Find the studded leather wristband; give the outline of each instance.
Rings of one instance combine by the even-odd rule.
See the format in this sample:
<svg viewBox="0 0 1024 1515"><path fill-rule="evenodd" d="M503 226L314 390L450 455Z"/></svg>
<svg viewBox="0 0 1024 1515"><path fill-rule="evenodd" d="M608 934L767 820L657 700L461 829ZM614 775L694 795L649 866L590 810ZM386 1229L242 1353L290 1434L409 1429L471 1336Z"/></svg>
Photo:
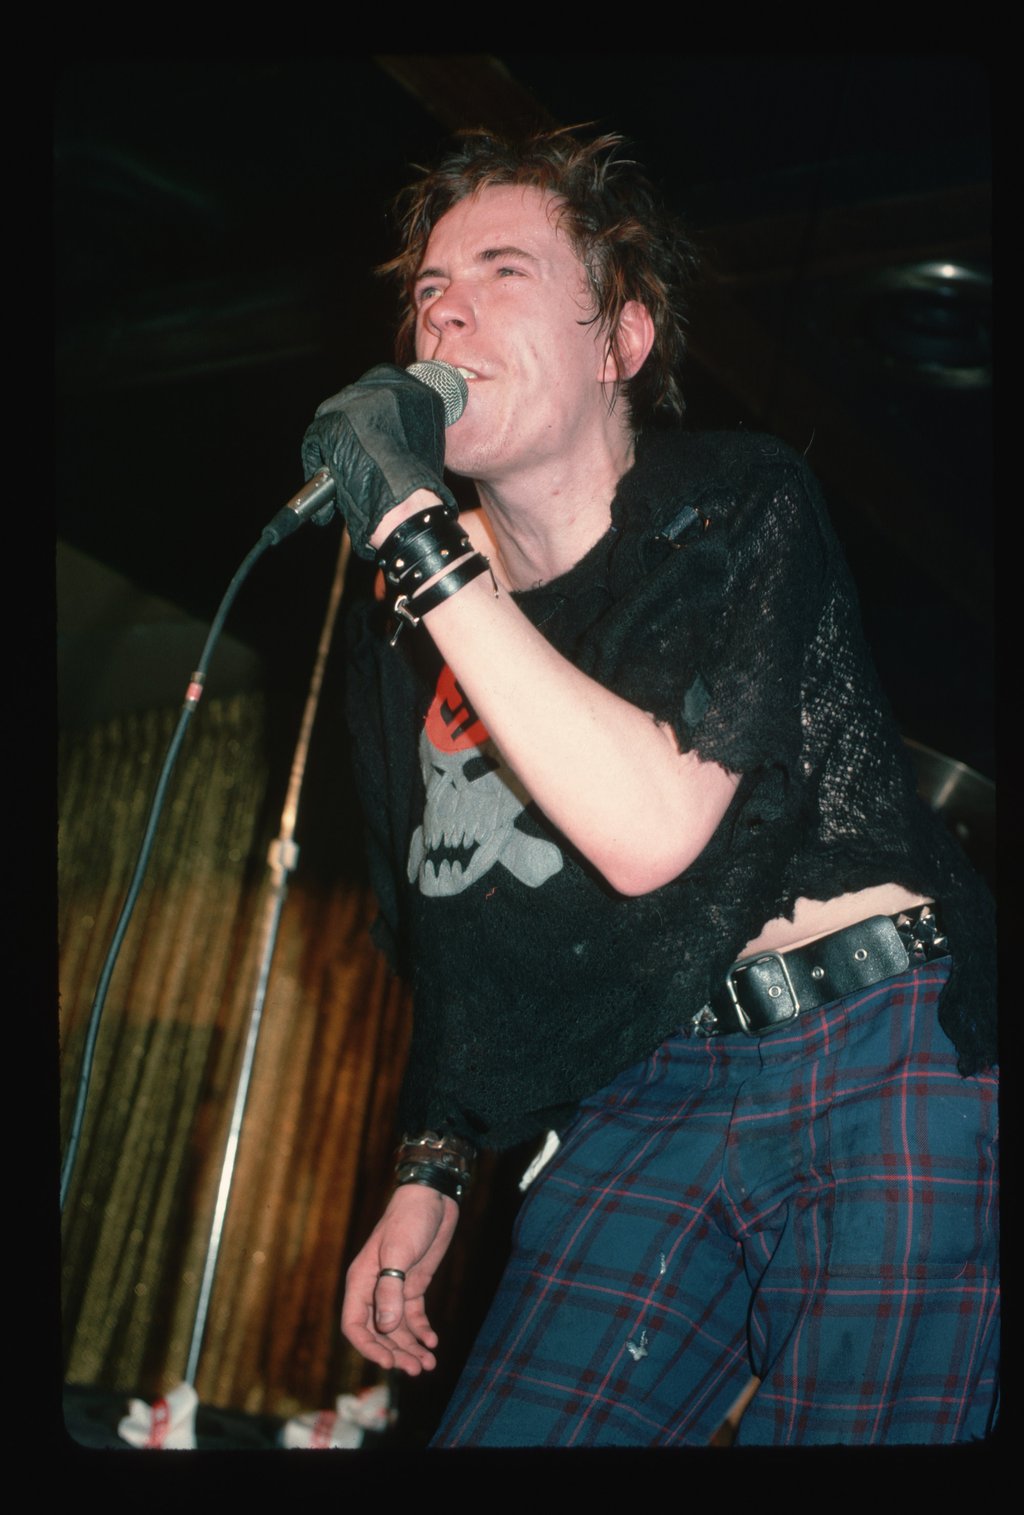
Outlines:
<svg viewBox="0 0 1024 1515"><path fill-rule="evenodd" d="M481 554L473 553L425 589L412 596L402 594L397 597L392 607L398 622L390 638L390 645L394 646L404 624L417 628L423 616L485 572L491 571L489 560ZM499 592L495 583L495 596Z"/></svg>
<svg viewBox="0 0 1024 1515"><path fill-rule="evenodd" d="M460 1203L468 1189L472 1178L476 1152L471 1143L457 1136L426 1132L416 1136L406 1136L396 1154L396 1187L414 1183L433 1188Z"/></svg>
<svg viewBox="0 0 1024 1515"><path fill-rule="evenodd" d="M469 539L452 511L441 503L416 512L392 531L377 552L377 565L388 583L410 594L465 553L471 546Z"/></svg>
<svg viewBox="0 0 1024 1515"><path fill-rule="evenodd" d="M468 1186L462 1182L450 1170L439 1165L429 1164L410 1164L397 1170L395 1184L396 1188L411 1184L416 1184L431 1188L448 1196L460 1204Z"/></svg>

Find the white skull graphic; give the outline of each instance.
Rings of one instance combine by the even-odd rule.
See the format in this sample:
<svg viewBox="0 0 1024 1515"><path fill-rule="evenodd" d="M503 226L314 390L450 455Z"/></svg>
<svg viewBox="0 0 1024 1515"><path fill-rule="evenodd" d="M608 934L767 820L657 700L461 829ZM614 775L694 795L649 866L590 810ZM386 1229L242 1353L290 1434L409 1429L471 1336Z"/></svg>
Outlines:
<svg viewBox="0 0 1024 1515"><path fill-rule="evenodd" d="M518 831L514 824L530 801L528 794L488 737L478 746L451 751L439 751L424 729L420 739L420 757L426 792L423 826L417 828L412 839L408 863L409 881L418 879L421 892L429 897L450 896L460 893L483 876L496 863L500 863L521 882L536 888L564 866L561 852L553 843Z"/></svg>

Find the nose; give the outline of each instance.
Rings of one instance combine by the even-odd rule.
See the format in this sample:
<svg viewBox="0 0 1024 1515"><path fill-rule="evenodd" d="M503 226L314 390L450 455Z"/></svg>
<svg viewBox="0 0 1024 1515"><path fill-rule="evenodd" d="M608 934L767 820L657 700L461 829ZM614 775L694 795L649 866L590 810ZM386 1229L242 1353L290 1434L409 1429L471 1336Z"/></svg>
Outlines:
<svg viewBox="0 0 1024 1515"><path fill-rule="evenodd" d="M465 285L452 280L437 298L426 305L424 321L428 331L438 337L471 329L475 326L475 316L472 303Z"/></svg>

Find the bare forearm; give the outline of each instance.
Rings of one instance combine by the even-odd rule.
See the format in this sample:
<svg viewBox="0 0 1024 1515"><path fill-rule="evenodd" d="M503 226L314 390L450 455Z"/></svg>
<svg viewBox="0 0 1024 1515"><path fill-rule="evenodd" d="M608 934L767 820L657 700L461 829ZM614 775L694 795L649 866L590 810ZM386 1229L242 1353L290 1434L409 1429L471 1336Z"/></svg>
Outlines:
<svg viewBox="0 0 1024 1515"><path fill-rule="evenodd" d="M498 595L485 575L434 609L423 622L493 740L542 811L622 893L645 893L683 872L705 847L729 803L738 779L718 766L679 753L673 731L580 672L547 642L503 589Z"/></svg>

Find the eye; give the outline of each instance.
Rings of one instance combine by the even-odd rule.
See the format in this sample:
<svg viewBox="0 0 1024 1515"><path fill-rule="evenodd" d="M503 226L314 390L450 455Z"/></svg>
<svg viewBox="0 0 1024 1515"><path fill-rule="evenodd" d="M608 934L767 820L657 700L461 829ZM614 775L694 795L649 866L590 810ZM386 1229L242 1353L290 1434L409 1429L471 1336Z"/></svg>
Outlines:
<svg viewBox="0 0 1024 1515"><path fill-rule="evenodd" d="M417 305L420 305L428 301L437 297L440 292L439 286L433 285L424 285L416 290L414 298Z"/></svg>

